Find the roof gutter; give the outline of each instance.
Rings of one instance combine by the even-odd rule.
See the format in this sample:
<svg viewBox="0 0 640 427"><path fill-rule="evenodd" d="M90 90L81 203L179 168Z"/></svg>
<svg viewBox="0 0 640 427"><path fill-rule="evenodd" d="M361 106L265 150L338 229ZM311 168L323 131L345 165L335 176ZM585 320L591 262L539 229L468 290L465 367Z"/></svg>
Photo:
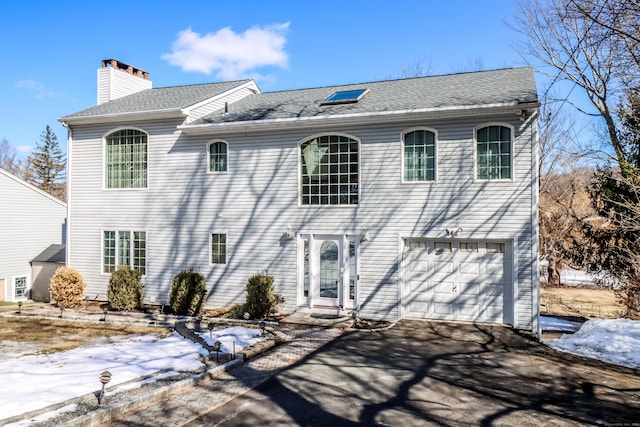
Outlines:
<svg viewBox="0 0 640 427"><path fill-rule="evenodd" d="M188 116L188 112L180 108L173 109L156 110L100 115L63 117L58 119L61 123L65 123L71 125L98 124L124 122L131 122L145 120L158 120L172 118L184 118Z"/></svg>
<svg viewBox="0 0 640 427"><path fill-rule="evenodd" d="M235 132L239 131L281 128L308 128L321 127L329 125L348 125L371 124L372 120L378 122L382 120L398 122L405 122L423 118L434 119L453 118L472 115L482 115L500 113L514 113L518 110L531 109L536 109L540 107L540 102L531 102L525 103L512 102L508 103L501 103L478 105L412 109L390 111L368 112L334 115L324 115L318 116L255 120L201 124L186 124L177 127L187 135L201 135L221 131Z"/></svg>

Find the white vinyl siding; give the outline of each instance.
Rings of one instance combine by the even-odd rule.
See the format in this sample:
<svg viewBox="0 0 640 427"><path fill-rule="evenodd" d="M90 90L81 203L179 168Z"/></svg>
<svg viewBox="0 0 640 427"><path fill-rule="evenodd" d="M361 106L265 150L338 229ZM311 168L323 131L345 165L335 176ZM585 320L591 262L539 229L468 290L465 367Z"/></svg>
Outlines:
<svg viewBox="0 0 640 427"><path fill-rule="evenodd" d="M317 132L304 129L277 129L197 136L176 133L180 120L135 123L149 134L153 141L149 146L149 189L144 192L103 191L100 174L102 135L109 131L109 126L78 126L73 129L71 191L71 263L82 272L87 282L87 294L105 299L108 276L100 274L100 247L95 240L102 230L147 230L147 257L154 262L147 266L145 296L160 300L168 298L172 277L183 269L196 268L205 276L209 291L207 305L216 307L228 305L244 300L247 277L266 268L276 279L276 291L286 297L285 311L298 310L298 270L305 266L298 263L297 241L285 238L289 227L298 235L302 233L359 235L362 228L367 227L370 239L359 244L359 278L355 297L361 317L394 320L401 316L402 255L398 253L402 239L415 237L443 241L447 240L445 229L464 229L459 237L473 241L513 241L515 305L515 325L525 330L531 326L533 275L536 260L531 260L532 236L532 155L530 130L514 114L497 116L492 120L514 126L512 152L512 180L477 181L475 174L475 129L483 124L474 118L419 120L401 123L374 123L364 126L339 126L327 128L317 135L344 134L358 142L358 204L348 209L337 209L329 205L303 205L300 199L302 158L300 143L314 138ZM403 183L403 148L400 136L406 129L426 127L437 130L438 185L407 185ZM205 166L208 141L224 139L234 151L228 159L229 174L209 174ZM211 264L211 234L217 230L233 237L233 245L227 245L226 265Z"/></svg>

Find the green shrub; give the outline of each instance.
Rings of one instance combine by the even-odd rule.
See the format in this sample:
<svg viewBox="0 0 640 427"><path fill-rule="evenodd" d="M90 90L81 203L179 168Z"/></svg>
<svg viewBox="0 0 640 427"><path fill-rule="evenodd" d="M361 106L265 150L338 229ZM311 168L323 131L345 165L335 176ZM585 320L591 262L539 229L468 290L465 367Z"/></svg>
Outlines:
<svg viewBox="0 0 640 427"><path fill-rule="evenodd" d="M141 281L141 273L132 269L128 266L120 266L117 270L112 273L108 285L108 301L111 308L115 310L124 311L142 307L143 303L143 285Z"/></svg>
<svg viewBox="0 0 640 427"><path fill-rule="evenodd" d="M176 314L193 316L199 314L203 308L207 291L206 286L206 280L202 274L191 269L182 271L174 277L169 301L172 311Z"/></svg>
<svg viewBox="0 0 640 427"><path fill-rule="evenodd" d="M246 301L242 309L243 313L248 313L251 319L258 319L266 317L271 313L272 309L276 307L277 303L274 291L274 278L265 271L264 273L257 273L249 277L246 289L247 291Z"/></svg>
<svg viewBox="0 0 640 427"><path fill-rule="evenodd" d="M51 298L55 301L58 307L71 308L75 308L80 306L83 300L84 290L86 286L83 276L75 269L71 267L59 267L56 271L50 281L49 289L51 294Z"/></svg>

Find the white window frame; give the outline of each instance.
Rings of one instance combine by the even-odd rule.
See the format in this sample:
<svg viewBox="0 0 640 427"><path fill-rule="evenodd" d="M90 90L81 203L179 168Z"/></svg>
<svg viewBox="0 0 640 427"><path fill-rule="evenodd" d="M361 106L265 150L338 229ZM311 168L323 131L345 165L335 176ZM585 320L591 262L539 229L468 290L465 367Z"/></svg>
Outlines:
<svg viewBox="0 0 640 427"><path fill-rule="evenodd" d="M514 163L515 153L515 143L516 135L514 126L508 123L502 122L487 122L473 128L473 151L474 155L473 159L474 171L474 181L479 182L509 182L514 181L515 173ZM478 144L477 133L480 129L492 126L502 126L510 129L511 135L510 173L511 178L482 179L478 177Z"/></svg>
<svg viewBox="0 0 640 427"><path fill-rule="evenodd" d="M144 191L149 188L150 166L150 153L149 149L150 145L150 134L143 129L133 126L124 126L107 131L102 137L103 154L102 163L103 170L102 173L102 180L103 190L108 191ZM144 187L125 187L109 188L107 182L108 182L107 153L107 139L111 134L124 130L134 130L145 134L147 139L146 144L147 144L146 151L146 176L145 180L146 182Z"/></svg>
<svg viewBox="0 0 640 427"><path fill-rule="evenodd" d="M363 180L362 163L362 144L361 139L353 135L341 132L321 132L306 137L299 141L297 145L298 181L297 185L298 199L298 207L307 208L322 208L326 207L337 208L357 208L362 202L362 184ZM302 153L302 144L316 138L325 137L328 136L336 136L345 137L353 140L356 142L358 149L357 157L358 165L358 177L357 190L358 204L303 204L302 183L302 175L303 167L301 159Z"/></svg>
<svg viewBox="0 0 640 427"><path fill-rule="evenodd" d="M439 137L437 129L428 127L421 126L406 129L401 132L401 182L405 184L423 184L436 183L438 180L438 147ZM427 131L434 134L434 179L430 180L405 180L405 136L410 133L416 131Z"/></svg>
<svg viewBox="0 0 640 427"><path fill-rule="evenodd" d="M210 140L207 144L206 156L207 158L207 174L215 174L217 175L222 174L228 174L230 171L229 159L230 157L229 143L227 141L219 139ZM214 144L220 144L218 143L224 144L226 148L226 169L223 171L211 171L211 146Z"/></svg>
<svg viewBox="0 0 640 427"><path fill-rule="evenodd" d="M29 292L31 289L31 275L27 274L12 276L11 285L11 301L24 301L29 299ZM25 277L25 295L20 297L16 295L17 286L16 285L16 280L20 279Z"/></svg>
<svg viewBox="0 0 640 427"><path fill-rule="evenodd" d="M112 272L105 271L105 256L104 252L105 248L105 232L115 232L115 251L114 258L115 256L114 272L121 265L119 261L120 256L119 239L120 241L119 233L129 233L130 242L129 255L129 262L128 266L137 271L140 271L135 265L135 243L134 233L139 232L145 233L145 254L144 258L145 262L143 277L146 276L148 269L148 231L144 229L132 229L110 228L104 228L101 232L100 236L101 246L101 275L110 275Z"/></svg>
<svg viewBox="0 0 640 427"><path fill-rule="evenodd" d="M228 265L229 261L229 232L225 231L214 230L209 232L209 266L224 266ZM224 252L225 262L223 263L213 263L213 235L225 235L225 254Z"/></svg>

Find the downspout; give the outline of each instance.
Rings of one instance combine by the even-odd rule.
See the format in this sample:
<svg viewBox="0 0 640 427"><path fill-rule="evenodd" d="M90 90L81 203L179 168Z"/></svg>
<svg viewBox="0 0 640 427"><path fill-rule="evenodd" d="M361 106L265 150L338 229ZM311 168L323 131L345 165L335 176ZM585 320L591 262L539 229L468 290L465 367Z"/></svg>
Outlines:
<svg viewBox="0 0 640 427"><path fill-rule="evenodd" d="M532 283L534 295L532 299L533 331L534 335L540 340L542 339L542 333L540 321L540 285L539 252L539 168L539 138L538 123L537 119L539 113L537 109L532 115L531 120L532 131L531 134L532 159L532 208L531 206L532 238L531 258L532 260Z"/></svg>

